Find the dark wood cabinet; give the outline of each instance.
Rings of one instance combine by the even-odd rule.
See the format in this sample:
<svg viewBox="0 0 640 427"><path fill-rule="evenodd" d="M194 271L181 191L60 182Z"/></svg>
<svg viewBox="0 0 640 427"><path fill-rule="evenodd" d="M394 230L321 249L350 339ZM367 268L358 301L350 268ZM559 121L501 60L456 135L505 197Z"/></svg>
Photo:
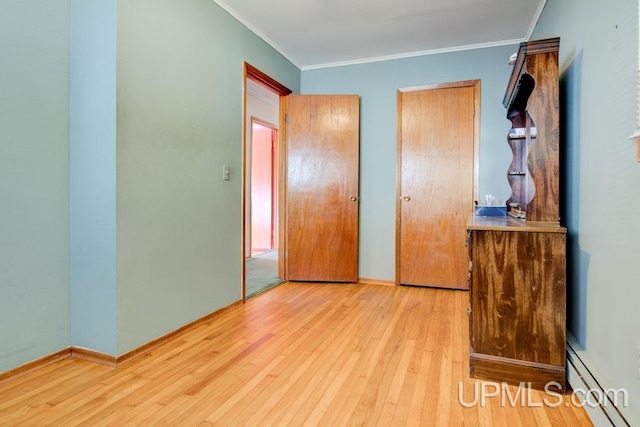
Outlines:
<svg viewBox="0 0 640 427"><path fill-rule="evenodd" d="M512 123L507 139L513 153L513 159L506 174L513 193L507 202L507 208L511 213L531 221L559 223L559 207L560 197L558 176L559 172L559 88L558 62L559 38L521 43L503 102L507 112L507 117Z"/></svg>
<svg viewBox="0 0 640 427"><path fill-rule="evenodd" d="M566 358L565 353L566 331L566 229L560 225L558 101L558 56L559 38L521 43L504 101L512 127L506 136L514 158L506 171L512 191L508 204L509 214L505 217L491 217L473 216L468 226L470 259L470 376L513 384L530 383L532 387L542 389L553 380L564 390L566 381Z"/></svg>
<svg viewBox="0 0 640 427"><path fill-rule="evenodd" d="M542 389L551 381L558 382L563 389L565 385L565 321L565 245L566 231L563 227L541 224L523 224L513 218L475 217L469 225L470 234L469 242L472 271L470 287L470 373L472 377L507 382L512 384L531 383L533 387Z"/></svg>

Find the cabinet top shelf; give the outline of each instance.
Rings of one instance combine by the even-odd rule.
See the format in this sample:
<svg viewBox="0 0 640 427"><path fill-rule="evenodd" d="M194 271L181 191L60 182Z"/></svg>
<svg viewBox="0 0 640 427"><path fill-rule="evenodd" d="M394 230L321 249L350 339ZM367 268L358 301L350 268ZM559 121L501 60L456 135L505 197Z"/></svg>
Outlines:
<svg viewBox="0 0 640 427"><path fill-rule="evenodd" d="M560 37L553 38L524 42L520 44L516 59L507 89L503 99L503 103L504 107L511 111L510 105L513 103L519 84L521 75L526 72L525 59L527 55L559 51Z"/></svg>
<svg viewBox="0 0 640 427"><path fill-rule="evenodd" d="M484 230L507 231L521 231L536 232L559 233L567 233L566 228L560 226L556 223L552 223L532 221L525 221L510 217L501 217L479 216L473 215L467 223L467 230Z"/></svg>

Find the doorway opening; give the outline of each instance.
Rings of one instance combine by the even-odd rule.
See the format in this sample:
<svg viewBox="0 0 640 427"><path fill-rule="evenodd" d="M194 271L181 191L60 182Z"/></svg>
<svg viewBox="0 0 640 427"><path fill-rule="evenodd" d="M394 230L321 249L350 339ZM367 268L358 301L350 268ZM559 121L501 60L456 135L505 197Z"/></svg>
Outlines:
<svg viewBox="0 0 640 427"><path fill-rule="evenodd" d="M245 205L247 222L245 226L246 240L248 256L245 261L245 290L248 298L265 291L282 282L278 274L278 203L278 130L276 125L270 124L255 118L251 118L251 135L247 142L246 170L247 174L247 199Z"/></svg>
<svg viewBox="0 0 640 427"><path fill-rule="evenodd" d="M282 196L280 177L282 173L280 166L281 154L279 124L281 122L280 99L292 92L288 89L246 62L244 68L243 171L243 222L242 245L243 249L242 280L242 297L243 301L264 291L282 282L284 277L283 268L283 257L280 252L282 237L280 232L282 220L279 214Z"/></svg>
<svg viewBox="0 0 640 427"><path fill-rule="evenodd" d="M277 127L265 123L252 117L251 130L251 156L246 163L250 163L250 198L247 208L250 212L249 242L250 246L250 254L252 258L277 250L277 219L278 215L277 202L278 176L277 172L278 162L277 150L278 132Z"/></svg>

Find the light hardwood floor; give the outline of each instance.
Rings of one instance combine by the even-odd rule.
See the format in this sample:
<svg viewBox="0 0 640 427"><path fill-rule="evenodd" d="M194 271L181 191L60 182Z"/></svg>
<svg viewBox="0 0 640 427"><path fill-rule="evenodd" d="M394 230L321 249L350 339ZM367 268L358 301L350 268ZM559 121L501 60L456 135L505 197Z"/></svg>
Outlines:
<svg viewBox="0 0 640 427"><path fill-rule="evenodd" d="M114 368L110 368L79 360L65 360L0 384L0 425L89 425L149 425L300 426L304 425L451 426L585 426L591 424L583 409L572 405L570 394L562 398L524 389L516 399L514 386L483 403L474 389L495 392L491 384L468 378L468 292L460 291L367 285L285 283L221 314L176 338ZM463 384L463 400L468 408L459 403L459 384ZM476 396L479 403L470 406Z"/></svg>

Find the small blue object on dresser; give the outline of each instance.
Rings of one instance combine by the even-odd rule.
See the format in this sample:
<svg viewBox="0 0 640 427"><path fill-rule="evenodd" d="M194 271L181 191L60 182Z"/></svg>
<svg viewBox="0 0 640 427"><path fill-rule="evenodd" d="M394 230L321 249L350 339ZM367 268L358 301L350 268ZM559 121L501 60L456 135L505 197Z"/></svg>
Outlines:
<svg viewBox="0 0 640 427"><path fill-rule="evenodd" d="M475 216L487 216L506 217L506 206L492 205L489 206L485 205L475 205Z"/></svg>

